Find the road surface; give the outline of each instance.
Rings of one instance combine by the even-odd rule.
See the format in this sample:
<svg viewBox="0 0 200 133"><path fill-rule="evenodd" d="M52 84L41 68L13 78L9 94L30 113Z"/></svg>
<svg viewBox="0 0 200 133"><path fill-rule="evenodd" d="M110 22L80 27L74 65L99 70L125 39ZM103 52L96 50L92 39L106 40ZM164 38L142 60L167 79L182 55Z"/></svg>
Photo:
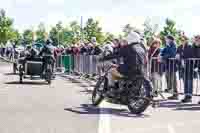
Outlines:
<svg viewBox="0 0 200 133"><path fill-rule="evenodd" d="M162 102L159 108L155 108L149 107L145 113L139 116L130 114L125 106L114 105L105 101L101 104L101 108L95 108L90 105L91 98L90 91L91 88L90 83L77 79L69 78L71 76L57 76L56 80L53 81L52 85L47 85L44 81L36 80L31 81L26 79L24 84L18 84L19 76L11 74L12 70L12 66L5 63L0 63L0 133L132 133L191 133L200 133L200 105L195 104L199 98L194 98L194 103L190 104L181 104L177 101L172 101Z"/></svg>

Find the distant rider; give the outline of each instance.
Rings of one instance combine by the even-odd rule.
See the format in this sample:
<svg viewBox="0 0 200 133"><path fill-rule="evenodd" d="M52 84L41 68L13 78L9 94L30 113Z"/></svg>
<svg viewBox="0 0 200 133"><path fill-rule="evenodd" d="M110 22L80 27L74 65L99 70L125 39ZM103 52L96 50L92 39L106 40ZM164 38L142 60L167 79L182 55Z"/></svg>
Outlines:
<svg viewBox="0 0 200 133"><path fill-rule="evenodd" d="M41 51L40 50L39 56L42 56L43 57L42 61L43 59L42 74L44 73L45 66L47 65L47 61L50 59L52 59L52 65L51 63L52 67L52 70L54 70L54 62L55 64L54 51L55 49L53 45L52 46L52 41L49 39L48 38L44 46Z"/></svg>

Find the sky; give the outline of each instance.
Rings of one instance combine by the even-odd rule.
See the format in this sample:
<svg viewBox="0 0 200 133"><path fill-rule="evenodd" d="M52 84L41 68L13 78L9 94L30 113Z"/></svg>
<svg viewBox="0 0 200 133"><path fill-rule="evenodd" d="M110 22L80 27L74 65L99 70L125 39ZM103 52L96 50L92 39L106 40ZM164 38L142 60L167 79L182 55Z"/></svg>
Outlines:
<svg viewBox="0 0 200 133"><path fill-rule="evenodd" d="M62 21L64 24L74 20L80 21L81 16L83 16L83 23L88 19L86 18L92 17L100 21L100 24L105 32L118 33L122 31L123 26L129 23L134 26L143 29L142 25L147 17L148 18L151 19L152 24L159 24L159 30L163 27L166 18L168 17L176 21L177 25L177 28L185 31L186 35L191 36L200 33L200 13L200 0L0 0L0 7L6 10L8 16L13 17L15 27L21 31L27 28L34 28L41 22L45 23L48 29L59 21Z"/></svg>

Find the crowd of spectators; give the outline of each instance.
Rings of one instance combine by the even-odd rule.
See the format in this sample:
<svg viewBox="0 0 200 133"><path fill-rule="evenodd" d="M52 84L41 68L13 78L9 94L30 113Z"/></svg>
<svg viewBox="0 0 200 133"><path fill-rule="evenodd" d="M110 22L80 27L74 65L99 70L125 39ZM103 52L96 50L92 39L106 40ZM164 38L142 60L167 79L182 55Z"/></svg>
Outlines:
<svg viewBox="0 0 200 133"><path fill-rule="evenodd" d="M191 102L192 100L193 88L193 79L197 77L199 75L200 61L200 37L199 35L194 37L191 44L190 45L189 40L184 34L181 38L181 44L176 44L174 37L170 35L166 37L164 46L165 47L161 48L161 40L158 38L153 40L151 44L149 49L148 56L149 61L152 80L154 85L157 89L161 89L162 87L161 82L162 84L162 77L164 73L166 80L167 84L167 88L164 90L167 92L173 92L173 95L168 98L172 100L176 100L178 99L177 80L177 76L176 74L178 71L179 75L179 79L183 79L184 83L184 89L185 97L180 101L184 103Z"/></svg>
<svg viewBox="0 0 200 133"><path fill-rule="evenodd" d="M168 98L176 101L178 98L178 90L177 84L178 78L176 74L178 71L179 79L183 79L184 83L184 89L185 97L181 101L185 103L192 101L193 88L193 80L198 77L199 77L200 73L200 35L195 36L191 42L189 42L189 38L184 35L182 35L180 44L176 44L176 41L174 37L170 35L167 35L163 44L159 38L154 38L148 48L147 46L148 51L147 55L150 75L154 86L157 90L162 90L162 76L164 75L166 80L167 86L165 89L166 92L173 92L173 95ZM78 43L69 46L63 47L55 47L55 57L62 55L98 55L102 53L103 44L97 44L96 38L92 38L91 41ZM123 45L128 42L125 40L115 39L111 41L105 43L113 47L113 52L117 53ZM8 57L12 52L12 47L1 47L0 52L1 56L7 55ZM120 59L116 61L119 63Z"/></svg>

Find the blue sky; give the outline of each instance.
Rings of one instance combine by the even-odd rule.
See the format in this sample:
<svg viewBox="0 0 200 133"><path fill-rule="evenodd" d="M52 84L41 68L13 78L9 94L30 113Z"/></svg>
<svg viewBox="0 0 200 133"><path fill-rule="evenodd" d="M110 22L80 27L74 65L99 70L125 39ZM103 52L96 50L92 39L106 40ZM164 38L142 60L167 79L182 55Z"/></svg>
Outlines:
<svg viewBox="0 0 200 133"><path fill-rule="evenodd" d="M116 33L120 32L125 24L130 23L134 26L141 28L143 23L147 17L151 19L153 23L158 23L160 28L163 26L165 18L169 17L175 20L178 28L184 30L186 34L191 35L200 33L200 14L199 16L200 8L200 0L0 0L0 8L6 9L8 15L15 19L15 26L21 30L31 27L33 28L37 26L40 22L44 22L48 28L55 24L60 20L66 23L73 20L79 20L82 15L85 21L89 17L93 17L99 20L103 30L111 32Z"/></svg>

